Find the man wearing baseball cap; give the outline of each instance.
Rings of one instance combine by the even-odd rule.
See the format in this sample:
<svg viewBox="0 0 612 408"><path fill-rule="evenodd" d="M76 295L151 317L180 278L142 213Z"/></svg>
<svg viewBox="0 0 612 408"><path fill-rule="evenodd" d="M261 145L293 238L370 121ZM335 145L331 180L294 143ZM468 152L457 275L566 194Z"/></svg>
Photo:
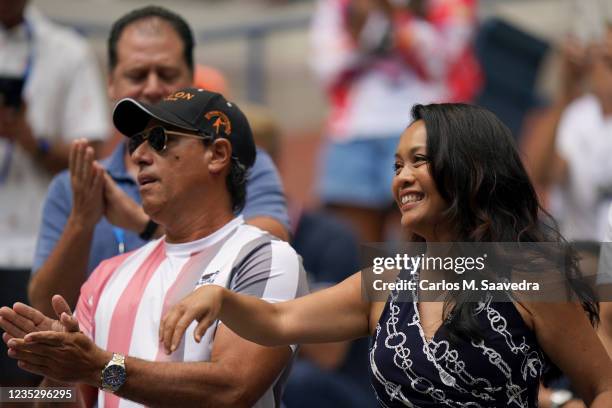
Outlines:
<svg viewBox="0 0 612 408"><path fill-rule="evenodd" d="M73 308L78 300L80 287L97 266L104 260L139 248L151 239L163 236L163 228L157 227L143 211L136 178L138 169L131 161L123 135L113 132L118 144L110 156L99 162L94 160L93 151L84 140L75 141L71 150L70 170L57 175L51 184L46 198L27 296L32 305L52 318L56 316L50 302L53 295L61 294ZM175 90L193 86L195 63L194 48L195 42L192 30L184 18L168 9L157 6L146 6L128 12L113 23L108 39L108 95L113 104L127 97L154 105ZM257 159L250 171L247 183L247 197L242 214L247 222L286 240L288 236L289 219L280 178L270 158L265 151L258 148ZM0 342L0 353L4 345Z"/></svg>
<svg viewBox="0 0 612 408"><path fill-rule="evenodd" d="M256 148L249 124L245 116L236 105L228 101L220 94L196 88L185 88L177 91L166 97L158 104L149 104L130 98L125 98L118 103L113 114L113 119L116 127L123 135L132 135L128 143L128 149L133 151L143 141L148 138L151 134L144 131L150 121L156 121L163 125L167 125L191 132L206 139L224 138L229 140L232 146L232 154L244 167L249 168L254 164L256 155Z"/></svg>
<svg viewBox="0 0 612 408"><path fill-rule="evenodd" d="M219 94L195 88L183 88L156 104L148 104L129 98L118 101L112 119L119 132L129 137L128 146L132 160L138 167L138 181L144 209L153 220L163 226L166 234L135 251L112 258L100 264L82 287L76 310L80 332L75 332L77 322L67 314L62 315L62 324L71 331L52 331L60 325L25 305L13 307L13 312L36 322L38 331L8 341L10 356L19 360L22 368L56 381L80 384L85 396L98 387L97 407L134 407L140 404L158 406L279 407L286 366L294 349L287 347L262 347L238 337L220 322L211 326L199 343L194 340L192 324L175 352L167 355L158 339L159 322L168 309L201 285L216 284L272 302L282 301L306 294L306 282L300 259L288 244L247 223L234 213L244 205L246 171L255 162L256 150L249 124L239 108ZM61 296L54 296L53 303L63 303Z"/></svg>

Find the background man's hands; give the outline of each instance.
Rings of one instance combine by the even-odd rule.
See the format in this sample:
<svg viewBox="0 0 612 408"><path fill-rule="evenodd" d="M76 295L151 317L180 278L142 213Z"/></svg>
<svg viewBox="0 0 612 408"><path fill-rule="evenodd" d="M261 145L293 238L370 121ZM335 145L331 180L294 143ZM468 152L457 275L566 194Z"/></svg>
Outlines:
<svg viewBox="0 0 612 408"><path fill-rule="evenodd" d="M104 214L110 223L114 225L140 234L144 229L149 219L141 206L137 203L115 183L113 179L107 174L105 174L104 181Z"/></svg>
<svg viewBox="0 0 612 408"><path fill-rule="evenodd" d="M104 213L104 177L105 171L101 165L95 160L95 153L93 148L89 146L85 138L74 141L70 149L69 164L70 177L73 196L73 206L69 221L71 220L81 226L85 228L93 229Z"/></svg>

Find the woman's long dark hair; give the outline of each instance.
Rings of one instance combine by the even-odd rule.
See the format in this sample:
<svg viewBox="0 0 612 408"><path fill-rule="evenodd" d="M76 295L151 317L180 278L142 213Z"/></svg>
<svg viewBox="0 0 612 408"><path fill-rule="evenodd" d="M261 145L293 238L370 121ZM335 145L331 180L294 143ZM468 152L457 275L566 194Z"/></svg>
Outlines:
<svg viewBox="0 0 612 408"><path fill-rule="evenodd" d="M599 307L593 292L581 284L581 275L578 265L578 257L560 234L552 217L540 206L536 193L524 167L510 130L491 112L481 107L464 104L415 105L412 110L413 120L423 120L427 134L427 153L431 175L441 196L450 205L443 217L455 228L456 242L509 242L513 243L542 242L558 243L566 249L562 259L565 277L580 300L592 324L596 325L599 318ZM468 300L466 292L460 292L447 299L444 306L445 314L451 317L444 323L452 338L473 339L482 337L475 315L478 304Z"/></svg>

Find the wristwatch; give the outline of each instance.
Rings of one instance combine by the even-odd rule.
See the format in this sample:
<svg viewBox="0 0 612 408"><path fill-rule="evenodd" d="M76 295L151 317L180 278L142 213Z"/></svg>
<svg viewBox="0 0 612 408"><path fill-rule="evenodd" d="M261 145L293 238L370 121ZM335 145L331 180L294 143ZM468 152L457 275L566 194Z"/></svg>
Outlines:
<svg viewBox="0 0 612 408"><path fill-rule="evenodd" d="M118 353L113 353L112 359L108 362L102 371L101 376L101 389L114 393L124 384L127 379L127 376L125 364L125 356Z"/></svg>
<svg viewBox="0 0 612 408"><path fill-rule="evenodd" d="M562 408L562 406L568 402L573 399L573 393L568 390L564 389L557 389L553 390L550 396L551 404L551 408Z"/></svg>

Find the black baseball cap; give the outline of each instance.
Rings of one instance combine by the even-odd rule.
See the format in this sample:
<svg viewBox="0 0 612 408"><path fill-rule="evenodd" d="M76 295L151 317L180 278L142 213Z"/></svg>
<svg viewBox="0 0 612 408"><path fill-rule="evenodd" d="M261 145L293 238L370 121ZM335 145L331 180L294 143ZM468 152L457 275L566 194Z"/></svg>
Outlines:
<svg viewBox="0 0 612 408"><path fill-rule="evenodd" d="M130 98L124 98L117 103L113 112L113 121L116 128L125 136L130 137L144 130L150 119L154 118L163 123L185 130L205 134L217 138L222 137L227 139L231 142L233 154L239 162L248 168L252 166L255 161L256 153L255 143L250 126L246 117L236 104L227 101L221 94L197 88L184 88L174 92L156 104L149 104Z"/></svg>

